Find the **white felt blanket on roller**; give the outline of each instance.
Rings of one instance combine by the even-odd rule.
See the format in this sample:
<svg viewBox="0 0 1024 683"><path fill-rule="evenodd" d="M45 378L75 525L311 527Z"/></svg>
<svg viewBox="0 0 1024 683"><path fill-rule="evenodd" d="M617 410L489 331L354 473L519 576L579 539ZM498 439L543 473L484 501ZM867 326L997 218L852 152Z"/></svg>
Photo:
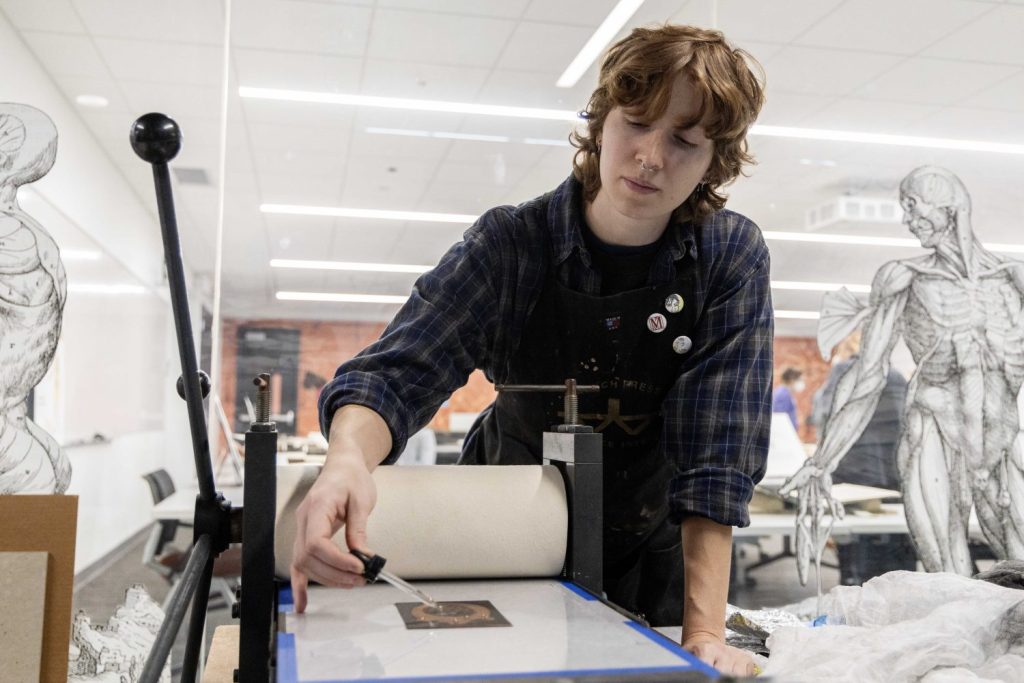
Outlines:
<svg viewBox="0 0 1024 683"><path fill-rule="evenodd" d="M554 466L387 466L377 468L373 474L379 499L367 526L369 549L387 559L387 569L405 579L548 577L559 575L565 560L568 528L566 496L563 479ZM283 578L288 577L296 531L295 512L321 469L315 465L291 465L278 467L277 521L275 539L276 573ZM334 536L334 542L345 550L344 527Z"/></svg>

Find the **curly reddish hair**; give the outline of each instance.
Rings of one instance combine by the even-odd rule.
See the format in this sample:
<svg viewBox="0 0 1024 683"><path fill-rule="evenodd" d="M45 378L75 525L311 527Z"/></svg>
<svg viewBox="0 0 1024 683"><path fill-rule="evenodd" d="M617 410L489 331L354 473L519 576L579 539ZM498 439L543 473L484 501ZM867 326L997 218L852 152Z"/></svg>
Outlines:
<svg viewBox="0 0 1024 683"><path fill-rule="evenodd" d="M651 118L658 118L668 106L673 82L679 74L686 74L701 96L700 106L692 120L683 122L683 127L702 124L714 147L713 159L703 181L675 212L676 219L699 222L724 206L728 197L720 190L743 172L743 165L755 163L747 145L746 134L764 104L763 71L757 61L745 51L731 47L719 31L681 25L666 24L655 28L637 28L608 51L601 66L598 85L581 115L587 121L586 130L571 133L570 141L577 149L573 162L574 175L583 185L584 199L592 201L600 188L599 149L597 142L608 114L615 107L643 112ZM754 76L752 66L762 73L761 78Z"/></svg>

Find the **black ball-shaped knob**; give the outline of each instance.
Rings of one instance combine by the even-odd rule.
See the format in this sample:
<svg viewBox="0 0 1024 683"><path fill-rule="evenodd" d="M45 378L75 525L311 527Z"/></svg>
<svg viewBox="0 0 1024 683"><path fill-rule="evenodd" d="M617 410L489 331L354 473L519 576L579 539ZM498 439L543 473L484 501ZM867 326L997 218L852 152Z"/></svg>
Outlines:
<svg viewBox="0 0 1024 683"><path fill-rule="evenodd" d="M166 115L159 113L150 113L142 116L133 123L130 133L130 141L133 149L138 156L149 163L167 163L177 155L181 148L181 142L182 138L180 129L175 121Z"/></svg>
<svg viewBox="0 0 1024 683"><path fill-rule="evenodd" d="M201 394L203 399L207 398L211 389L211 384L210 377L202 370L198 370L197 374L199 377ZM185 399L185 389L183 376L179 376L176 385L178 395L183 399Z"/></svg>

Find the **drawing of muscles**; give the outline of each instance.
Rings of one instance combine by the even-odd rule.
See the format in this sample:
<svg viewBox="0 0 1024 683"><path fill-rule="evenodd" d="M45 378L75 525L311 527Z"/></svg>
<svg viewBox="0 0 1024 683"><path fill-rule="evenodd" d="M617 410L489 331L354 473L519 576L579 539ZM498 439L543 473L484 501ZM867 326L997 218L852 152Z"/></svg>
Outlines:
<svg viewBox="0 0 1024 683"><path fill-rule="evenodd" d="M66 295L66 278L56 243L41 225L21 210L17 201L17 188L44 176L52 166L56 155L57 133L52 121L40 111L24 105L0 103L0 494L21 493L64 493L70 481L70 466L66 457L52 437L32 422L27 415L27 401L30 391L44 376L53 358L60 334L62 313Z"/></svg>

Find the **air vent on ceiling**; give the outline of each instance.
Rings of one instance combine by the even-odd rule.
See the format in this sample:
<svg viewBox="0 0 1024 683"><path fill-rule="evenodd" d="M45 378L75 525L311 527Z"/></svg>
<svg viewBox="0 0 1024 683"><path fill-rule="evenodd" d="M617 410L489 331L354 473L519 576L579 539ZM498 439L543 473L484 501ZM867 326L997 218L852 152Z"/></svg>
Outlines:
<svg viewBox="0 0 1024 683"><path fill-rule="evenodd" d="M851 196L842 196L808 210L805 215L805 222L807 230L816 230L839 223L881 223L899 225L902 221L902 208L897 200Z"/></svg>
<svg viewBox="0 0 1024 683"><path fill-rule="evenodd" d="M183 184L202 185L210 185L209 179L205 170L201 168L179 167L174 167L173 171L179 183Z"/></svg>

